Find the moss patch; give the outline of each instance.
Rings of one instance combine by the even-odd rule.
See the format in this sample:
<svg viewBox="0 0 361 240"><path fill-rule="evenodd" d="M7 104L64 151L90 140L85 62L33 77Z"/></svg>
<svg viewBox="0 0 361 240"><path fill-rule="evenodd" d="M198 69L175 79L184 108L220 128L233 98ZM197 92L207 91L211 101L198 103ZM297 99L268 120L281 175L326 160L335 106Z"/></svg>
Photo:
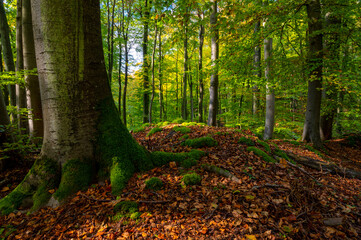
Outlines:
<svg viewBox="0 0 361 240"><path fill-rule="evenodd" d="M210 147L217 146L217 141L210 137L200 137L202 138L189 139L185 140L182 144L184 146L188 146L194 148Z"/></svg>
<svg viewBox="0 0 361 240"><path fill-rule="evenodd" d="M187 134L185 134L178 139L180 140L182 140L180 141L188 139L190 136Z"/></svg>
<svg viewBox="0 0 361 240"><path fill-rule="evenodd" d="M196 159L192 158L189 158L185 159L185 160L181 162L181 165L182 167L187 169L192 167L196 165L199 162Z"/></svg>
<svg viewBox="0 0 361 240"><path fill-rule="evenodd" d="M247 151L252 152L250 151L254 152L257 155L261 157L264 161L269 162L277 162L273 158L263 151L255 147L249 147L248 146Z"/></svg>
<svg viewBox="0 0 361 240"><path fill-rule="evenodd" d="M88 161L83 161L76 159L68 160L65 164L62 169L62 175L60 183L59 188L55 193L54 196L57 200L62 201L71 195L77 192L77 191L86 189L89 185L91 181L93 170L91 166Z"/></svg>
<svg viewBox="0 0 361 240"><path fill-rule="evenodd" d="M126 217L133 219L136 219L140 217L141 213L139 212L138 211L138 203L137 203L133 201L121 201L114 206L113 210L115 214L112 219L114 220L112 221L119 221L121 218Z"/></svg>
<svg viewBox="0 0 361 240"><path fill-rule="evenodd" d="M254 146L255 144L253 140L246 137L241 137L238 141L238 143L245 144L248 146Z"/></svg>
<svg viewBox="0 0 361 240"><path fill-rule="evenodd" d="M195 173L190 173L192 174L188 174L184 175L182 180L184 184L188 186L189 185L199 185L201 182L201 176Z"/></svg>
<svg viewBox="0 0 361 240"><path fill-rule="evenodd" d="M146 189L155 190L160 190L163 186L163 181L160 179L156 177L153 177L145 181L145 187Z"/></svg>
<svg viewBox="0 0 361 240"><path fill-rule="evenodd" d="M271 148L270 148L269 144L261 140L257 140L257 143L263 146L266 151L270 153L271 152Z"/></svg>
<svg viewBox="0 0 361 240"><path fill-rule="evenodd" d="M119 195L126 186L127 183L135 171L134 165L130 162L129 163L129 159L122 159L119 157L115 157L111 160L113 160L113 164L111 168L110 174L110 178L112 189L112 194L117 195Z"/></svg>
<svg viewBox="0 0 361 240"><path fill-rule="evenodd" d="M170 162L174 161L180 163L184 160L188 158L192 158L198 160L203 156L205 155L205 152L198 150L192 150L189 152L174 153L168 152L163 152L159 151L151 153L152 161L155 166L162 166L169 163Z"/></svg>
<svg viewBox="0 0 361 240"><path fill-rule="evenodd" d="M190 128L183 126L177 126L173 127L173 130L177 132L179 132L183 134L190 133L192 130Z"/></svg>
<svg viewBox="0 0 361 240"><path fill-rule="evenodd" d="M163 129L159 127L155 127L153 128L148 132L146 136L149 137L154 134L158 132L161 132L162 130Z"/></svg>

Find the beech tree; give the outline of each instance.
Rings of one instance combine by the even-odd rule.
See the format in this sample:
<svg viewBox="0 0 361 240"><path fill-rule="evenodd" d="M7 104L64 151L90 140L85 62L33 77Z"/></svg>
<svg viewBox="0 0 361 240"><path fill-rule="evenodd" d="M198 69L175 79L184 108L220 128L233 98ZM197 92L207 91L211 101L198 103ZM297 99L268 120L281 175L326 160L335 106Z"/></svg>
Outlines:
<svg viewBox="0 0 361 240"><path fill-rule="evenodd" d="M158 154L150 154L134 140L121 121L112 97L105 67L100 26L100 9L99 0L82 1L78 0L32 0L32 7L36 53L44 115L44 135L41 153L28 174L15 190L0 201L0 213L6 214L20 207L26 198L33 201L32 211L44 205L57 206L67 199L67 197L81 189L87 188L90 183L96 180L103 180L110 178L113 194L119 194L134 171L147 170L156 165L164 164L166 160L174 160L174 154L167 159L164 153ZM48 192L52 189L57 189L53 195Z"/></svg>

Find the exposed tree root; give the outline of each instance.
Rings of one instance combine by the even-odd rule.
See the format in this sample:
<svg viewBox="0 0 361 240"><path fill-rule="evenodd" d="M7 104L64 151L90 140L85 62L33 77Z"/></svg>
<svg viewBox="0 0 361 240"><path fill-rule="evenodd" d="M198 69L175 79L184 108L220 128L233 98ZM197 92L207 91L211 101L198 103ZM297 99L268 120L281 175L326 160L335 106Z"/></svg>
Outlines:
<svg viewBox="0 0 361 240"><path fill-rule="evenodd" d="M222 176L228 178L233 181L239 183L241 183L241 180L239 179L234 175L228 171L226 170L213 165L203 164L202 167L203 168L208 171L213 172Z"/></svg>

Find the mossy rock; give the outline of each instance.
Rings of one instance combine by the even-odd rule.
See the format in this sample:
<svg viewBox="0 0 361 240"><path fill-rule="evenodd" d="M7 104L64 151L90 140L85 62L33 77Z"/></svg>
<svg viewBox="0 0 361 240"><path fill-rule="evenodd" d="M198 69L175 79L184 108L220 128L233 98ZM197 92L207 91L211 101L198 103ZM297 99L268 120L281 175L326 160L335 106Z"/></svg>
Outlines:
<svg viewBox="0 0 361 240"><path fill-rule="evenodd" d="M188 158L184 160L181 163L181 165L182 167L187 169L192 167L196 165L197 165L198 161L196 159L192 158Z"/></svg>
<svg viewBox="0 0 361 240"><path fill-rule="evenodd" d="M217 141L210 137L199 137L201 138L189 139L185 140L182 144L184 146L188 146L194 148L210 147L217 146Z"/></svg>
<svg viewBox="0 0 361 240"><path fill-rule="evenodd" d="M189 185L199 185L201 182L201 176L195 173L190 173L192 174L186 174L184 175L182 180L184 184L188 186Z"/></svg>
<svg viewBox="0 0 361 240"><path fill-rule="evenodd" d="M271 148L270 148L269 144L261 140L257 140L257 143L261 145L265 148L266 151L270 153L271 152Z"/></svg>
<svg viewBox="0 0 361 240"><path fill-rule="evenodd" d="M256 155L261 157L264 161L269 162L276 162L275 159L274 159L266 153L260 149L259 149L255 147L249 147L248 146L247 151L252 152L254 152Z"/></svg>
<svg viewBox="0 0 361 240"><path fill-rule="evenodd" d="M179 132L183 134L190 133L192 131L189 127L181 126L177 126L173 127L173 130L177 132Z"/></svg>
<svg viewBox="0 0 361 240"><path fill-rule="evenodd" d="M238 143L245 144L248 146L254 146L255 144L253 140L246 137L241 137L238 141Z"/></svg>
<svg viewBox="0 0 361 240"><path fill-rule="evenodd" d="M145 181L145 187L146 189L155 190L160 190L163 186L164 185L162 180L156 177L153 177Z"/></svg>
<svg viewBox="0 0 361 240"><path fill-rule="evenodd" d="M147 137L148 137L158 132L161 132L163 129L159 127L155 127L153 128L148 132Z"/></svg>

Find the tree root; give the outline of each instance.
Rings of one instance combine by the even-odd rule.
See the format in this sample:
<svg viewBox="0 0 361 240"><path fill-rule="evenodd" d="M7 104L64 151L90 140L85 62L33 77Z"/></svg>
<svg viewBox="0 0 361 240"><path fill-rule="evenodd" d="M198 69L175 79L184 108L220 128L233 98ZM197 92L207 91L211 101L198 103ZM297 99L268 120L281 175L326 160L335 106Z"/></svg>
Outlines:
<svg viewBox="0 0 361 240"><path fill-rule="evenodd" d="M202 167L203 168L208 171L211 172L213 172L222 176L228 178L233 181L237 183L241 183L241 180L234 175L228 171L226 170L213 165L203 164Z"/></svg>

